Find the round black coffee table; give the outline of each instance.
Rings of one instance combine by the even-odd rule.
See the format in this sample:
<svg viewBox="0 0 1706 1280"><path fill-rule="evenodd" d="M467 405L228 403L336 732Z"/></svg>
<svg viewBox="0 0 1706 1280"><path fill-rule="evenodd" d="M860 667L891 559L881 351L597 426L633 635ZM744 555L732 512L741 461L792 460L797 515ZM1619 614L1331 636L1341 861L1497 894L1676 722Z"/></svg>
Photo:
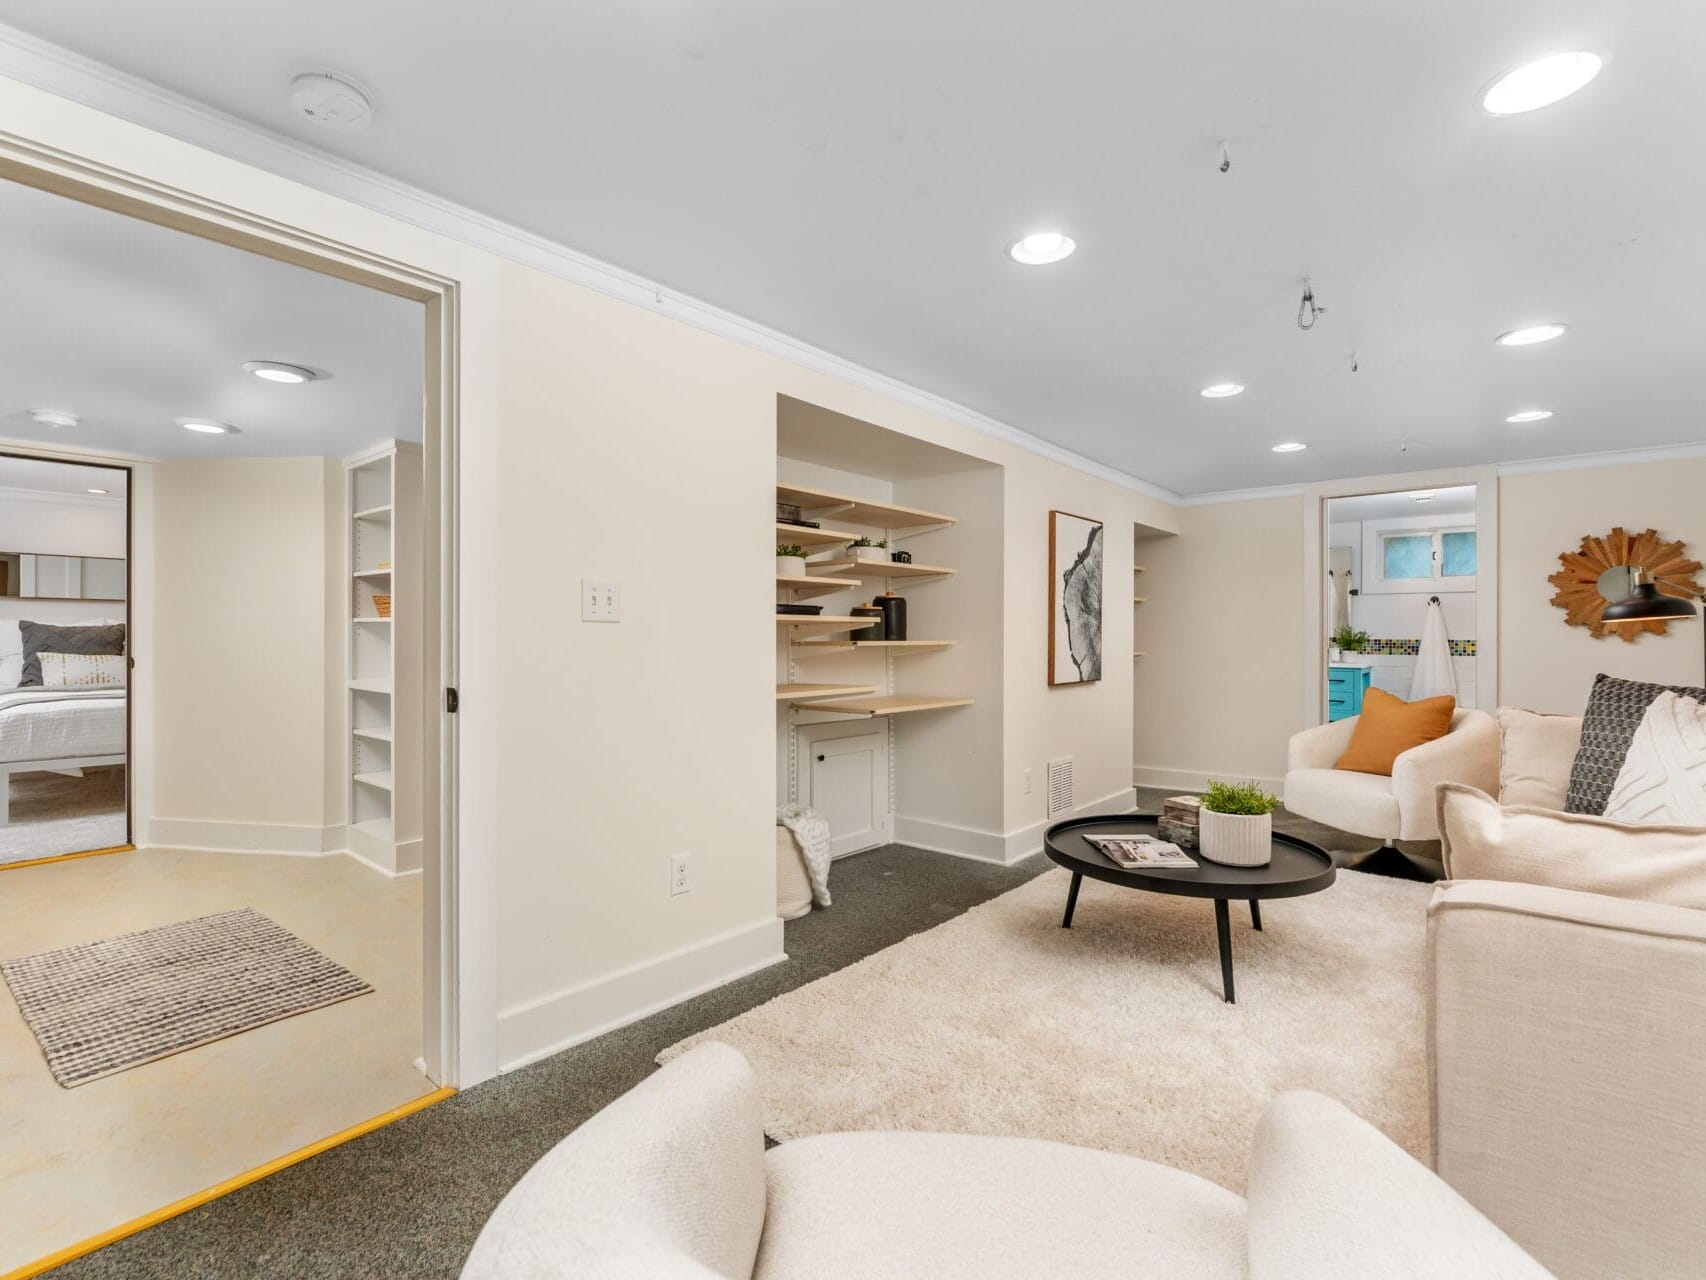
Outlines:
<svg viewBox="0 0 1706 1280"><path fill-rule="evenodd" d="M1330 854L1298 838L1274 833L1271 862L1261 867L1231 867L1208 861L1195 849L1185 850L1198 864L1195 868L1122 870L1083 839L1085 833L1107 836L1126 834L1157 835L1157 818L1153 815L1098 815L1068 820L1047 829L1044 850L1050 859L1073 873L1061 927L1070 929L1081 883L1085 876L1128 888L1164 894L1210 899L1214 901L1225 1002L1235 1002L1233 967L1228 902L1235 899L1249 901L1253 928L1261 930L1260 900L1310 895L1331 886L1337 873Z"/></svg>

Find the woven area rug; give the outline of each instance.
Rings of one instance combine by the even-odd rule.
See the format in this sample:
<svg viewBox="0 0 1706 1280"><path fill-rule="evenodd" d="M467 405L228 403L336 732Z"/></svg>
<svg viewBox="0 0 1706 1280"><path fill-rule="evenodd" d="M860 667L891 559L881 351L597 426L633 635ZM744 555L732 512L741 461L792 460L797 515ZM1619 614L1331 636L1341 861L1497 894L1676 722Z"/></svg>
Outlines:
<svg viewBox="0 0 1706 1280"><path fill-rule="evenodd" d="M69 1088L275 1021L370 992L368 984L259 912L245 908L2 962L0 969L58 1084Z"/></svg>
<svg viewBox="0 0 1706 1280"><path fill-rule="evenodd" d="M1020 1135L1128 1153L1192 1171L1235 1191L1244 1190L1249 1142L1262 1109L1280 1091L1306 1087L1336 1097L1424 1161L1428 1158L1424 975L1426 885L1347 871L1319 895L1262 904L1264 932L1252 931L1247 906L1232 906L1238 1004L1223 1004L1212 904L1084 881L1072 929L1059 928L1069 875L1056 869L982 906L663 1051L662 1062L703 1040L721 1040L743 1051L761 1078L768 1134L781 1140L834 1131L889 1129Z"/></svg>

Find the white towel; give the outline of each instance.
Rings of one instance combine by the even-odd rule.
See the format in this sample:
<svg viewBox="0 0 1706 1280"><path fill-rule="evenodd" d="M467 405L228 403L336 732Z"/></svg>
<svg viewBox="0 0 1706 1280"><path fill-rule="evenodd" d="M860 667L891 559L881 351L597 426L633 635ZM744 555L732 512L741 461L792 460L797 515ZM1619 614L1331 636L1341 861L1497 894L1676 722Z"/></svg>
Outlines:
<svg viewBox="0 0 1706 1280"><path fill-rule="evenodd" d="M1445 695L1455 696L1457 692L1448 636L1440 603L1435 599L1428 604L1409 696L1410 701Z"/></svg>
<svg viewBox="0 0 1706 1280"><path fill-rule="evenodd" d="M831 832L827 820L815 810L799 804L790 804L778 809L777 822L793 834L802 852L815 904L824 908L831 905L828 881L831 859Z"/></svg>

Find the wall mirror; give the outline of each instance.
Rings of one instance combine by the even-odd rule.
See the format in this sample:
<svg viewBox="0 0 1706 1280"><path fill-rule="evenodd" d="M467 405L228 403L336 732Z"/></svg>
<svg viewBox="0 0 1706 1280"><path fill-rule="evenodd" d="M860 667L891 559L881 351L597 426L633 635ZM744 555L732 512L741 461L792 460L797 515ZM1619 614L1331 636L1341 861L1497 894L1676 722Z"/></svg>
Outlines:
<svg viewBox="0 0 1706 1280"><path fill-rule="evenodd" d="M97 601L123 601L127 595L127 562L120 558L54 555L41 553L0 552L0 597L26 599L63 599Z"/></svg>

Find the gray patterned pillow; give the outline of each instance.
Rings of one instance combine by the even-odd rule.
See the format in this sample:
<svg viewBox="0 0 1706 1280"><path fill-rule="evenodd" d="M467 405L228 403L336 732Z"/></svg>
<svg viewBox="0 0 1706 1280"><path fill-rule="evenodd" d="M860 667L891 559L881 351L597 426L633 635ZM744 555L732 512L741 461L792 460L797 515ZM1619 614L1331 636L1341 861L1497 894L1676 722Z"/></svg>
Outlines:
<svg viewBox="0 0 1706 1280"><path fill-rule="evenodd" d="M1664 691L1706 702L1706 690L1623 680L1600 673L1595 680L1583 722L1580 746L1573 762L1566 807L1568 813L1603 815L1609 799L1636 732L1650 704Z"/></svg>
<svg viewBox="0 0 1706 1280"><path fill-rule="evenodd" d="M43 679L39 657L42 652L77 654L124 654L126 626L122 624L59 626L20 620L19 627L23 646L24 662L20 687L43 685Z"/></svg>

